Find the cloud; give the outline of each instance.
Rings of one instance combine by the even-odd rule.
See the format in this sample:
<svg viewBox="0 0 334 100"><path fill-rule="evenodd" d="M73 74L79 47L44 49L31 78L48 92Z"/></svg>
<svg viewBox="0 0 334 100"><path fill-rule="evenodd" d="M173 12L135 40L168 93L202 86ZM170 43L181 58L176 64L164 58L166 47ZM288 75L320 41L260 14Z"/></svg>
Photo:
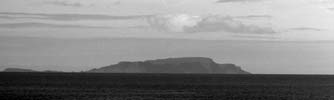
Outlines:
<svg viewBox="0 0 334 100"><path fill-rule="evenodd" d="M254 2L263 1L261 0L218 0L217 3L227 3L240 2Z"/></svg>
<svg viewBox="0 0 334 100"><path fill-rule="evenodd" d="M268 19L273 17L269 15L250 15L246 16L238 16L234 18L246 19L250 19L263 18L267 18Z"/></svg>
<svg viewBox="0 0 334 100"><path fill-rule="evenodd" d="M316 28L306 27L300 27L296 28L291 28L288 30L293 31L322 31L323 29Z"/></svg>
<svg viewBox="0 0 334 100"><path fill-rule="evenodd" d="M60 6L64 6L79 7L88 6L92 6L95 4L86 1L84 0L81 1L77 0L57 0L48 2L47 3Z"/></svg>
<svg viewBox="0 0 334 100"><path fill-rule="evenodd" d="M327 9L331 11L334 11L334 0L314 0L316 1L313 3L319 4L317 5L323 8Z"/></svg>
<svg viewBox="0 0 334 100"><path fill-rule="evenodd" d="M25 22L21 23L10 23L0 24L0 28L29 28L40 27L38 28L43 27L61 28L112 28L114 27L109 27L97 26L93 26L77 25L72 25L56 24L45 23L31 22Z"/></svg>
<svg viewBox="0 0 334 100"><path fill-rule="evenodd" d="M329 10L334 11L334 8L328 8Z"/></svg>
<svg viewBox="0 0 334 100"><path fill-rule="evenodd" d="M47 1L43 3L50 4L60 6L78 7L85 7L100 6L107 6L118 5L120 4L120 0L115 1L113 0L50 0L52 1Z"/></svg>
<svg viewBox="0 0 334 100"><path fill-rule="evenodd" d="M34 19L54 20L63 21L69 21L86 20L122 20L139 19L145 18L151 16L154 16L152 15L138 15L120 16L105 15L91 14L51 14L33 13L22 13L4 12L0 12L0 18L9 19L19 19L23 18Z"/></svg>
<svg viewBox="0 0 334 100"><path fill-rule="evenodd" d="M148 22L151 27L158 30L169 32L193 33L204 32L219 32L223 31L224 32L237 33L258 34L267 34L276 33L272 28L268 27L261 27L254 25L247 25L242 23L242 22L234 20L232 17L225 16L211 16L213 15L203 17L199 16L193 16L185 14L181 14L179 15L161 15L152 17L148 19Z"/></svg>
<svg viewBox="0 0 334 100"><path fill-rule="evenodd" d="M232 35L232 37L235 37L245 39L249 39L264 40L276 40L281 39L279 37L271 36L265 35L267 36L255 35Z"/></svg>
<svg viewBox="0 0 334 100"><path fill-rule="evenodd" d="M86 28L103 29L122 29L120 28L127 29L139 29L146 28L148 27L143 25L127 26L116 27L108 26L98 26L82 25L66 24L57 24L49 23L33 22L23 22L19 23L4 23L0 24L0 28Z"/></svg>
<svg viewBox="0 0 334 100"><path fill-rule="evenodd" d="M156 29L164 31L177 32L184 32L186 27L194 27L198 25L198 23L203 19L198 16L190 16L185 14L182 14L178 15L162 15L154 16L148 19L148 22L150 26Z"/></svg>
<svg viewBox="0 0 334 100"><path fill-rule="evenodd" d="M121 4L121 0L117 0L119 1L116 1L112 4L116 5L120 5Z"/></svg>

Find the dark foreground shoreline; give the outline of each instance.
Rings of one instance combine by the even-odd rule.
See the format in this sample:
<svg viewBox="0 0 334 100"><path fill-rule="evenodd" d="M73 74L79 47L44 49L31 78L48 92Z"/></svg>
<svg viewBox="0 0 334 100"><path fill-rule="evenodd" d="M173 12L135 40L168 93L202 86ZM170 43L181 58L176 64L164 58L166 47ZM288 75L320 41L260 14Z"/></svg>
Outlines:
<svg viewBox="0 0 334 100"><path fill-rule="evenodd" d="M196 99L203 100L334 100L334 75L249 75L235 75L213 74L114 74L92 73L9 73L0 73L0 100L172 100L192 100Z"/></svg>

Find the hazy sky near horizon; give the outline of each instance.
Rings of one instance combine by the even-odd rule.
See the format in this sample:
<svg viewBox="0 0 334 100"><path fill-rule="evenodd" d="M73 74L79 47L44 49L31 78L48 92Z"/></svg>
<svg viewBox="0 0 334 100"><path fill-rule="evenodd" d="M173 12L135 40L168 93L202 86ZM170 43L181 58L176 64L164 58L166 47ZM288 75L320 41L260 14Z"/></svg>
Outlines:
<svg viewBox="0 0 334 100"><path fill-rule="evenodd" d="M323 74L334 74L334 41L334 0L0 0L0 70L6 66L29 65L29 68L40 70L45 69L51 69L69 71L77 71L104 66L126 60L137 61L160 58L190 56L210 57L220 63L234 63L241 66L247 70L254 73ZM41 67L46 65L54 67ZM240 42L232 42L235 40Z"/></svg>
<svg viewBox="0 0 334 100"><path fill-rule="evenodd" d="M167 39L144 39L136 38L100 39L71 39L49 38L37 38L15 37L0 37L0 45L1 49L0 56L0 70L10 67L19 68L25 68L37 70L50 70L73 71L82 71L109 65L116 64L121 61L139 61L177 57L207 57L211 58L218 63L232 63L242 67L242 69L253 73L262 74L334 74L334 42L323 41L321 42L304 42L254 41L206 40Z"/></svg>

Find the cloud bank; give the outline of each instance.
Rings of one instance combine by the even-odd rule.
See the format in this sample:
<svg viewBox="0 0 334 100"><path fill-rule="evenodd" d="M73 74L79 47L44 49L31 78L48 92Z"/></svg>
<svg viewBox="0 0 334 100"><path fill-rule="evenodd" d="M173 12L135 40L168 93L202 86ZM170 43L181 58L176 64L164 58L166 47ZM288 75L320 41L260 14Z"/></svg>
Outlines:
<svg viewBox="0 0 334 100"><path fill-rule="evenodd" d="M33 22L25 22L23 23L10 23L0 24L0 28L38 28L45 27L60 28L105 28L110 29L115 27L109 27L105 26L107 27L99 26L95 26L79 25L74 25L58 24L43 23Z"/></svg>
<svg viewBox="0 0 334 100"><path fill-rule="evenodd" d="M264 18L269 19L273 17L269 15L249 15L247 16L238 16L235 18L246 19L253 19Z"/></svg>
<svg viewBox="0 0 334 100"><path fill-rule="evenodd" d="M114 21L121 21L125 23L131 21L138 20L142 21L147 18L154 15L129 15L119 16L115 15L93 14L63 14L59 13L55 14L45 13L38 13L6 12L0 12L0 20L8 20L4 23L0 22L0 28L35 28L39 27L58 28L102 28L106 29L127 28L143 28L143 25L135 25L129 24L128 26L124 26L120 25L118 28L117 25L109 26L107 26L102 23L108 24L112 23ZM103 24L101 25L100 21L106 21L101 23ZM98 22L94 25L92 24L96 22L94 21ZM54 22L59 23L57 24L53 23ZM77 24L71 23L73 22L77 23ZM79 21L82 24L78 24ZM63 24L59 24L60 23L64 23ZM144 27L147 28L147 26ZM87 21L89 22L84 22Z"/></svg>
<svg viewBox="0 0 334 100"><path fill-rule="evenodd" d="M20 19L24 18L35 19L54 20L61 21L70 21L87 20L126 20L137 19L141 19L154 15L137 15L119 16L108 15L90 14L53 14L35 13L26 13L8 12L0 12L0 18L9 19Z"/></svg>
<svg viewBox="0 0 334 100"><path fill-rule="evenodd" d="M85 7L100 6L106 6L119 5L121 1L119 0L118 1L112 0L53 0L45 2L46 4L50 4L59 6L63 6L78 7Z"/></svg>
<svg viewBox="0 0 334 100"><path fill-rule="evenodd" d="M293 31L322 31L323 29L316 28L308 27L299 27L295 28L291 28L288 30Z"/></svg>
<svg viewBox="0 0 334 100"><path fill-rule="evenodd" d="M332 8L328 8L329 10L334 11L334 7Z"/></svg>
<svg viewBox="0 0 334 100"><path fill-rule="evenodd" d="M240 2L254 2L263 1L261 0L218 0L217 3L227 3Z"/></svg>
<svg viewBox="0 0 334 100"><path fill-rule="evenodd" d="M194 27L198 26L198 25L203 19L201 17L197 16L192 16L184 14L179 14L181 15L159 15L151 17L148 20L149 25L154 28L162 31L177 32L185 32L186 30L186 28Z"/></svg>
<svg viewBox="0 0 334 100"><path fill-rule="evenodd" d="M235 20L231 17L227 16L219 16L211 15L202 17L200 16L195 16L184 14L180 14L176 15L161 15L150 17L148 20L149 25L153 28L161 31L172 32L188 33L209 32L224 32L235 33L256 34L266 34L277 33L270 27L261 27L254 25L247 25L242 23L242 22Z"/></svg>

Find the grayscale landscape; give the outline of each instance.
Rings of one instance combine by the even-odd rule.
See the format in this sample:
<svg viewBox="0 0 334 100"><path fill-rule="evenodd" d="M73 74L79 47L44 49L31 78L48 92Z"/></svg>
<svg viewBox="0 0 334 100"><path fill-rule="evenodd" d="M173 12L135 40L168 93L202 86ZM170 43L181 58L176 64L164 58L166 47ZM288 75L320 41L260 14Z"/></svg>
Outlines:
<svg viewBox="0 0 334 100"><path fill-rule="evenodd" d="M334 100L334 0L0 0L0 100Z"/></svg>

